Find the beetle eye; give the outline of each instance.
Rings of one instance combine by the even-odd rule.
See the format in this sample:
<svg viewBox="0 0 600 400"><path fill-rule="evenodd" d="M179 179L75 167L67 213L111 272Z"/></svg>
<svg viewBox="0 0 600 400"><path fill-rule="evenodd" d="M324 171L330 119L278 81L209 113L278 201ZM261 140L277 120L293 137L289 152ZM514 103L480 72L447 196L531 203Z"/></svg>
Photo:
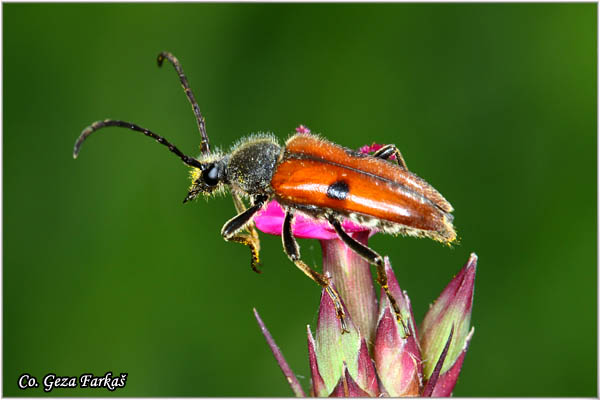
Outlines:
<svg viewBox="0 0 600 400"><path fill-rule="evenodd" d="M214 186L218 184L219 183L218 176L218 168L214 165L213 165L203 172L202 177L205 183L209 186Z"/></svg>

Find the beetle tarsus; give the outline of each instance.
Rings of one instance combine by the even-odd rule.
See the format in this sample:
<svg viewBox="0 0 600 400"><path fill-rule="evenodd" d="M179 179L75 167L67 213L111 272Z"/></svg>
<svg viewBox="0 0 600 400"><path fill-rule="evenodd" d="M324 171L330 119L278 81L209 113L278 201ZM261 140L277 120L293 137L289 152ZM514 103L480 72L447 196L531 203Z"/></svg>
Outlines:
<svg viewBox="0 0 600 400"><path fill-rule="evenodd" d="M345 313L339 296L337 292L333 288L329 283L325 290L333 301L337 316L340 321L341 329L341 334L350 333L345 317Z"/></svg>
<svg viewBox="0 0 600 400"><path fill-rule="evenodd" d="M403 339L405 339L411 335L410 331L407 326L403 318L402 318L400 310L396 301L392 294L389 292L389 288L387 284L387 276L386 279L386 283L383 285L378 277L378 282L383 289L386 294L386 296L390 302L396 317L397 322L401 324L403 329L404 335ZM379 275L379 270L378 273Z"/></svg>
<svg viewBox="0 0 600 400"><path fill-rule="evenodd" d="M267 200L266 198L261 197L256 199L255 204L251 207L242 212L225 223L222 229L221 234L225 240L244 244L250 248L252 257L251 260L251 267L254 272L261 273L257 266L259 265L259 251L260 247L258 237L254 237L252 234L238 233L242 230L245 229Z"/></svg>
<svg viewBox="0 0 600 400"><path fill-rule="evenodd" d="M246 234L237 234L229 238L226 238L226 240L238 243L245 245L249 247L251 252L251 269L256 273L260 274L263 272L257 267L260 265L259 254L258 246L254 239L250 235Z"/></svg>

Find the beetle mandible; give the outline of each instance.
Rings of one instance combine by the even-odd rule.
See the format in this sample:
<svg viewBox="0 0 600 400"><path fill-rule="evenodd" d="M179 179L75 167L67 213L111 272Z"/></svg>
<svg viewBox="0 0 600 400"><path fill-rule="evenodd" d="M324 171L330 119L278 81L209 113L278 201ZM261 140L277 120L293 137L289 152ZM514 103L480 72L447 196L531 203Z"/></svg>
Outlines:
<svg viewBox="0 0 600 400"><path fill-rule="evenodd" d="M341 240L351 249L376 267L378 282L384 290L405 333L409 334L396 301L388 290L383 258L375 251L356 240L343 230L342 221L348 219L360 225L388 233L432 238L443 243L451 243L456 239L451 206L441 194L425 181L409 171L401 153L393 144L387 144L371 155L344 148L312 134L302 133L291 136L282 148L273 135L254 135L240 141L227 154L211 151L204 118L195 99L179 61L171 53L161 52L156 59L160 67L165 59L174 66L186 95L192 106L201 136L201 155L197 158L187 156L163 137L130 122L109 119L95 122L83 130L75 144L73 154L76 159L84 141L94 132L105 127L117 126L140 132L165 146L191 168L192 183L184 203L201 195L209 195L229 189L238 214L225 223L221 231L223 239L247 245L251 251L251 268L258 273L260 242L252 219L270 200L277 200L285 211L282 233L283 248L290 260L310 278L326 290L334 303L344 332L346 328L343 308L338 294L330 285L328 277L316 271L301 260L299 247L292 233L293 218L298 213L329 222ZM251 201L247 208L243 199Z"/></svg>

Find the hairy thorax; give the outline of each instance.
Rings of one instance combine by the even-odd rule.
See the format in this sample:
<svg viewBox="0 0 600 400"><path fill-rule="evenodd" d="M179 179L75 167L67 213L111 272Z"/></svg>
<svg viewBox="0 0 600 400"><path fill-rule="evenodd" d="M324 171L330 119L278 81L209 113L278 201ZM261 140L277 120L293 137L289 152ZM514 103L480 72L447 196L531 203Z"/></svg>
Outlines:
<svg viewBox="0 0 600 400"><path fill-rule="evenodd" d="M267 195L272 193L270 182L277 163L281 155L281 148L272 136L260 136L258 137L251 137L243 141L234 147L229 160L227 168L227 179L234 190L250 195L267 194Z"/></svg>

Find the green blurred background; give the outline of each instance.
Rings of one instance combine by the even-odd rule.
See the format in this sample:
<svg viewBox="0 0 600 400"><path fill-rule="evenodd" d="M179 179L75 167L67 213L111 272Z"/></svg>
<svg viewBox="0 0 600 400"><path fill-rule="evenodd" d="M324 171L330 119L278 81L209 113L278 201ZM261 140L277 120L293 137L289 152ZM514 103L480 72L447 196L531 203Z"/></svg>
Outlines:
<svg viewBox="0 0 600 400"><path fill-rule="evenodd" d="M197 153L199 139L193 115L172 68L157 69L155 56L168 49L180 59L205 116L212 143L226 148L244 134L272 131L283 141L300 122L331 140L353 148L375 141L398 144L412 170L429 181L452 202L461 244L451 249L432 241L377 235L370 244L391 258L401 284L411 297L417 321L473 251L480 255L472 321L476 331L454 394L458 396L595 396L597 388L596 151L596 4L325 4L46 4L4 4L4 138L3 395L44 395L41 389L19 391L17 377L25 371L41 379L48 371L64 376L128 372L127 387L111 393L106 390L54 390L52 396L287 396L291 394L252 316L252 306L258 309L305 389L309 383L305 326L316 326L319 289L285 258L279 237L263 235L263 275L249 271L247 248L221 240L220 226L235 213L229 197L181 205L189 184L187 169L162 147L140 135L120 129L105 130L87 142L77 162L70 157L75 138L90 122L109 117L132 121L166 136L187 153ZM304 260L320 265L320 247L316 241L302 240Z"/></svg>

